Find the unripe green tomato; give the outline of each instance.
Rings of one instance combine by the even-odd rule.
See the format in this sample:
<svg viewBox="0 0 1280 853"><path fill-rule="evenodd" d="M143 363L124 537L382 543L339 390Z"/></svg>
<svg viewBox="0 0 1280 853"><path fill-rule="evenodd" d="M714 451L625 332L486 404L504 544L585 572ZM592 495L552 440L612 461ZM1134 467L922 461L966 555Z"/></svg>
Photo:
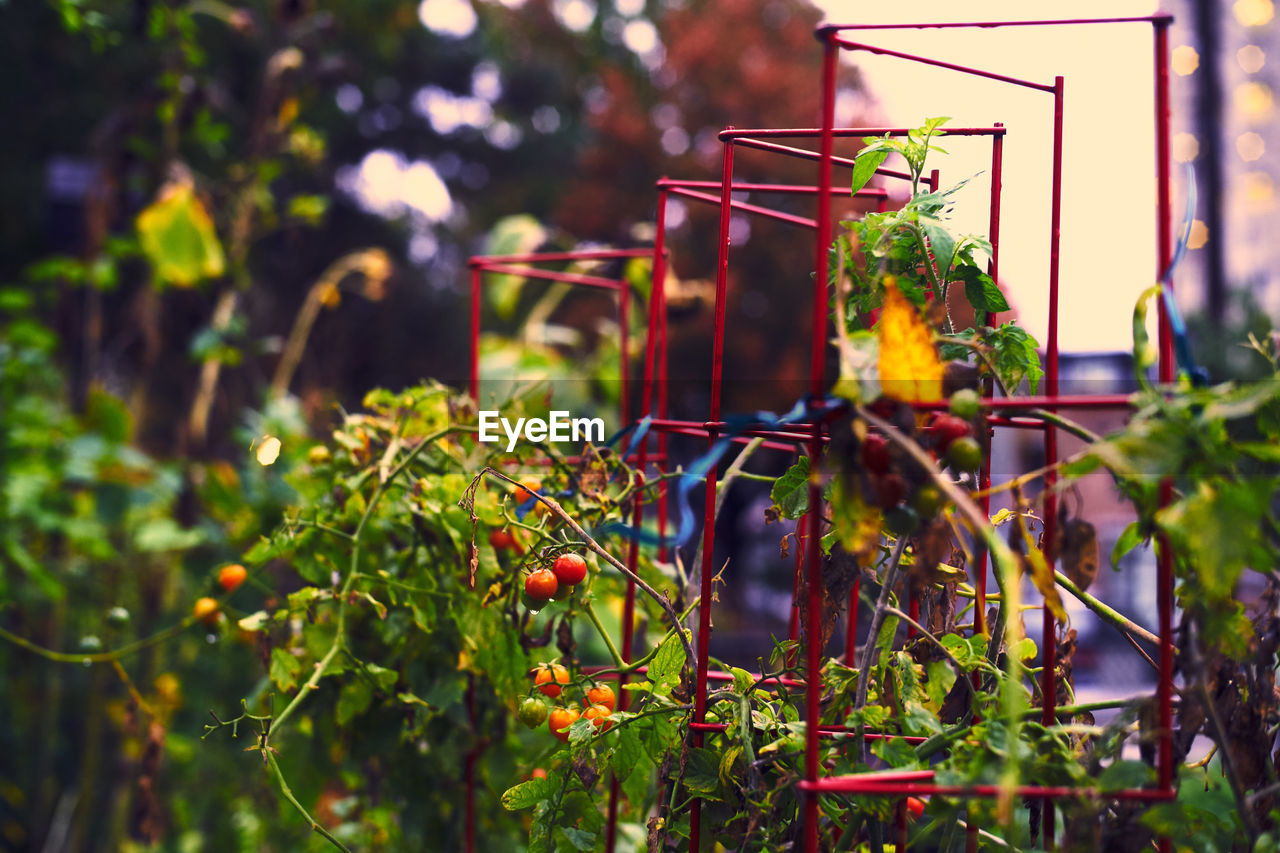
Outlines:
<svg viewBox="0 0 1280 853"><path fill-rule="evenodd" d="M934 483L930 482L919 485L911 497L911 506L919 515L923 519L928 519L934 517L945 503L945 499L940 489Z"/></svg>
<svg viewBox="0 0 1280 853"><path fill-rule="evenodd" d="M977 416L980 410L980 395L973 389L966 388L958 390L952 394L949 403L949 409L952 414L966 420L971 420Z"/></svg>
<svg viewBox="0 0 1280 853"><path fill-rule="evenodd" d="M563 584L559 584L556 591L549 600L558 602L568 600L572 595L576 587Z"/></svg>
<svg viewBox="0 0 1280 853"><path fill-rule="evenodd" d="M88 652L98 652L102 650L102 641L95 635L85 635L79 639L79 647L81 651Z"/></svg>
<svg viewBox="0 0 1280 853"><path fill-rule="evenodd" d="M1275 836L1270 832L1262 832L1254 842L1253 853L1277 853L1280 847Z"/></svg>
<svg viewBox="0 0 1280 853"><path fill-rule="evenodd" d="M953 468L960 471L972 471L981 466L983 459L983 451L977 440L971 437L965 437L954 440L948 447L946 453L946 459Z"/></svg>
<svg viewBox="0 0 1280 853"><path fill-rule="evenodd" d="M920 519L915 510L906 506L899 506L885 513L885 524L887 529L896 536L905 536L914 532L919 525Z"/></svg>
<svg viewBox="0 0 1280 853"><path fill-rule="evenodd" d="M534 697L529 697L522 702L518 710L518 719L526 726L531 729L536 728L544 722L548 715L548 708L542 700Z"/></svg>
<svg viewBox="0 0 1280 853"><path fill-rule="evenodd" d="M524 607L535 614L545 607L549 602L546 600L541 600L535 599L522 589L520 590L520 600Z"/></svg>
<svg viewBox="0 0 1280 853"><path fill-rule="evenodd" d="M109 609L106 614L106 619L109 625L113 627L120 628L125 626L131 621L131 614L127 609L121 606L116 606Z"/></svg>

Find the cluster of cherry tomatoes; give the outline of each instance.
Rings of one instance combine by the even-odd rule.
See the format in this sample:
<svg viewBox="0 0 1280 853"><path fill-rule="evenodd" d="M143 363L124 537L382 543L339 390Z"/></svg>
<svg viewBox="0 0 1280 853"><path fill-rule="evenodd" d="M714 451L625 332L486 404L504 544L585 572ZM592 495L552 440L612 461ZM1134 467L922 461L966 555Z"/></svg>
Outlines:
<svg viewBox="0 0 1280 853"><path fill-rule="evenodd" d="M227 594L233 592L243 584L247 577L247 569L241 564L229 564L220 569L217 576L217 582ZM208 626L213 626L218 623L220 616L220 606L218 600L212 597L205 596L197 599L193 607L193 617Z"/></svg>
<svg viewBox="0 0 1280 853"><path fill-rule="evenodd" d="M563 742L568 741L568 729L580 718L592 721L595 727L603 731L611 727L609 720L616 708L616 695L610 686L603 684L593 684L586 689L582 702L583 711L562 703L549 708L545 700L532 694L522 702L518 710L518 717L528 728L539 728L545 721L553 736ZM541 665L533 671L534 686L538 692L553 700L561 700L564 688L569 682L569 673L563 665L553 663Z"/></svg>
<svg viewBox="0 0 1280 853"><path fill-rule="evenodd" d="M882 434L870 433L863 439L860 449L860 461L868 479L870 501L884 511L886 526L895 534L909 534L923 521L933 517L946 505L943 494L923 470L895 458L888 441ZM950 401L950 411L932 415L915 437L932 455L958 473L975 471L982 463L984 456L982 447L974 435L973 420L978 413L980 401L975 391L966 389L955 392ZM886 417L893 417L893 410L877 412ZM881 405L893 406L888 400Z"/></svg>

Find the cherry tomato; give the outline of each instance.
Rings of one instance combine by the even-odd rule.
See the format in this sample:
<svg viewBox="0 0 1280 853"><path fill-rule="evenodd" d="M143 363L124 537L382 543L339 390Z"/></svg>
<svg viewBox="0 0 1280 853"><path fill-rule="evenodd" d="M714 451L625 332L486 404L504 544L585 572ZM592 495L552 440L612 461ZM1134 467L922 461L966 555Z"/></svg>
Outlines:
<svg viewBox="0 0 1280 853"><path fill-rule="evenodd" d="M548 725L553 735L562 742L568 742L568 728L579 719L580 714L575 708L557 707L550 712Z"/></svg>
<svg viewBox="0 0 1280 853"><path fill-rule="evenodd" d="M890 466L890 458L887 439L879 434L868 434L861 446L861 460L865 469L871 473L879 475L888 474Z"/></svg>
<svg viewBox="0 0 1280 853"><path fill-rule="evenodd" d="M530 596L522 589L520 592L520 601L529 611L536 613L540 611L546 606L548 602L544 600L536 600Z"/></svg>
<svg viewBox="0 0 1280 853"><path fill-rule="evenodd" d="M221 568L218 573L217 580L220 586L228 593L232 592L240 586L244 582L247 577L247 571L243 565L237 564L231 564Z"/></svg>
<svg viewBox="0 0 1280 853"><path fill-rule="evenodd" d="M888 510L892 509L901 503L907 492L907 482L900 474L892 473L872 478L875 491L876 504L883 510Z"/></svg>
<svg viewBox="0 0 1280 853"><path fill-rule="evenodd" d="M193 607L193 616L198 620L209 626L216 625L219 619L219 604L216 599L209 597L201 597L195 603Z"/></svg>
<svg viewBox="0 0 1280 853"><path fill-rule="evenodd" d="M945 502L945 498L939 488L934 483L924 483L917 487L911 499L911 506L923 519L932 518L941 509Z"/></svg>
<svg viewBox="0 0 1280 853"><path fill-rule="evenodd" d="M954 440L970 436L972 429L968 422L951 414L943 413L935 417L930 427L938 452L945 453Z"/></svg>
<svg viewBox="0 0 1280 853"><path fill-rule="evenodd" d="M613 713L611 709L601 704L592 704L583 713L583 718L591 720L596 729L607 731L613 724L606 719Z"/></svg>
<svg viewBox="0 0 1280 853"><path fill-rule="evenodd" d="M907 536L916 530L920 522L918 514L908 506L900 506L889 510L885 515L885 525L890 532L897 536Z"/></svg>
<svg viewBox="0 0 1280 853"><path fill-rule="evenodd" d="M512 532L501 529L492 530L489 536L490 545L497 551L509 550L519 554L523 553L523 548Z"/></svg>
<svg viewBox="0 0 1280 853"><path fill-rule="evenodd" d="M926 802L919 798L915 797L908 797L906 801L906 805L909 816L914 820L920 818L926 807Z"/></svg>
<svg viewBox="0 0 1280 853"><path fill-rule="evenodd" d="M971 471L976 469L982 464L983 458L982 449L976 439L967 436L954 440L947 449L946 457L949 464L958 471Z"/></svg>
<svg viewBox="0 0 1280 853"><path fill-rule="evenodd" d="M558 698L561 694L561 686L569 683L569 674L566 668L559 664L545 664L537 668L534 679L539 691L550 698Z"/></svg>
<svg viewBox="0 0 1280 853"><path fill-rule="evenodd" d="M518 710L518 719L529 728L536 728L544 722L548 715L548 709L546 705L541 699L534 697L529 697L522 702Z"/></svg>
<svg viewBox="0 0 1280 853"><path fill-rule="evenodd" d="M327 447L323 445L314 445L308 452L308 462L313 466L318 466L328 464L331 460L331 453Z"/></svg>
<svg viewBox="0 0 1280 853"><path fill-rule="evenodd" d="M549 569L537 569L526 578L524 589L528 596L535 600L548 601L557 593L559 585L555 575Z"/></svg>
<svg viewBox="0 0 1280 853"><path fill-rule="evenodd" d="M572 553L566 553L561 555L553 562L552 570L559 583L568 586L574 586L585 578L587 571L587 565L582 556Z"/></svg>
<svg viewBox="0 0 1280 853"><path fill-rule="evenodd" d="M534 497L534 492L541 492L543 487L540 480L532 478L521 479L519 486L514 490L514 498L518 507ZM532 506L530 512L534 514L538 514L545 511L545 506L539 501Z"/></svg>
<svg viewBox="0 0 1280 853"><path fill-rule="evenodd" d="M949 411L957 417L969 421L977 416L981 408L980 395L974 389L962 388L953 393L949 401Z"/></svg>
<svg viewBox="0 0 1280 853"><path fill-rule="evenodd" d="M608 684L600 684L588 688L584 701L584 705L603 705L611 711L616 710L616 697L613 689Z"/></svg>

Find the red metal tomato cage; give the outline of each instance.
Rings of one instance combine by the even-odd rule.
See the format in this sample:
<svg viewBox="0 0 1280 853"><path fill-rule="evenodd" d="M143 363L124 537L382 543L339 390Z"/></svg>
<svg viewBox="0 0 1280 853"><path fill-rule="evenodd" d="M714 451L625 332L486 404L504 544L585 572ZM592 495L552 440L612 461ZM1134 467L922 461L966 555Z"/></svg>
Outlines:
<svg viewBox="0 0 1280 853"><path fill-rule="evenodd" d="M1173 256L1170 187L1168 32L1173 16L1160 13L1148 16L1014 21L819 26L816 35L822 49L822 114L813 128L724 130L720 180L658 180L656 240L653 249L472 258L472 394L477 394L481 285L485 271L504 272L619 290L623 334L622 419L628 416L627 281L528 268L528 263L651 256L653 266L639 416L649 416L652 439L639 444L635 456L639 478L651 462L665 472L669 435L704 436L713 443L728 430L721 413L731 217L735 211L812 231L814 251L810 339L810 399L822 400L827 357L832 195L849 192L833 183L834 170L852 168L854 159L836 154L836 147L866 136L905 135L907 128L851 128L836 125L836 70L841 51L866 51L1052 95L1053 132L1044 395L983 399L992 427L1041 430L1046 466L1058 461L1057 427L1042 422L996 415L1000 410L1035 407L1052 411L1127 408L1130 399L1123 395L1064 395L1059 393L1058 280L1063 164L1064 77L1038 82L855 41L846 34L856 31L944 28L1065 27L1095 25L1149 25L1153 35L1157 245L1156 278L1168 269ZM704 422L669 418L667 383L667 205L672 196L718 206L719 218L709 408ZM1173 620L1172 551L1162 536L1157 561L1158 654L1156 787L1098 792L1089 788L1025 785L1015 795L1042 801L1042 845L1051 849L1055 837L1053 800L1082 797L1152 802L1175 798L1172 740ZM899 798L897 849L905 849L905 797L935 794L963 798L992 798L1001 792L993 785L959 786L937 784L933 771L881 771L842 776L825 776L819 760L819 739L846 731L842 726L809 726L805 738L805 778L797 784L803 795L803 849L817 852L821 841L818 798L827 793ZM790 638L801 639L806 673L820 671L823 649L799 637L798 607L806 608L807 624L818 624L821 616L821 490L811 483L808 514L798 522ZM696 654L696 678L691 738L700 747L706 732L724 728L706 721L708 683L732 678L709 668L715 505L718 478L714 465L706 476ZM734 152L738 147L816 163L814 183L808 185L751 183L734 179ZM942 128L940 135L991 140L990 275L998 286L1002 156L1007 128L998 123L992 127ZM763 437L767 447L805 453L816 462L828 438L821 412L808 423L741 431L735 440ZM1055 722L1057 621L1044 606L1042 641L1042 723ZM813 197L813 218L734 198L735 192ZM1175 375L1172 333L1163 302L1159 306L1158 381L1171 382ZM975 554L975 631L985 633L986 553ZM1044 493L1044 540L1052 550L1057 513L1054 472L1049 472ZM622 654L631 660L635 586L629 583L623 621ZM845 643L846 660L853 662L856 641L858 590L855 585L850 597ZM821 685L816 678L790 685L805 689L805 719L818 720ZM474 849L474 761L467 761L468 850ZM693 800L690 827L690 850L701 849L701 800ZM618 788L614 780L609 801L606 847L614 850ZM668 498L665 483L656 492L659 535L667 534ZM857 194L884 211L888 199L884 190L868 189ZM644 521L645 502L637 498L631 521L638 529ZM979 489L990 487L990 454L980 471ZM627 565L637 566L638 539L630 538ZM876 171L888 179L911 180L904 172L883 168ZM921 180L932 191L940 186L937 170ZM968 849L976 849L977 828L969 821ZM1172 493L1166 482L1161 498L1167 503ZM1171 850L1169 839L1161 839L1160 850ZM669 557L665 539L659 557ZM621 708L628 694L620 691Z"/></svg>

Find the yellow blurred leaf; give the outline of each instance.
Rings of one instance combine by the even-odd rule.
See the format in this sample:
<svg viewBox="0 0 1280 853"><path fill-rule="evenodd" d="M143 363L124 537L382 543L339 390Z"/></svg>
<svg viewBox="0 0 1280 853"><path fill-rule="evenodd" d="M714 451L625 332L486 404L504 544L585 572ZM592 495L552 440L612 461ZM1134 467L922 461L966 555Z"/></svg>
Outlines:
<svg viewBox="0 0 1280 853"><path fill-rule="evenodd" d="M943 366L938 357L930 329L918 311L897 287L893 276L885 276L885 297L879 327L879 348L878 365L882 392L888 396L905 402L934 401L942 398Z"/></svg>
<svg viewBox="0 0 1280 853"><path fill-rule="evenodd" d="M256 451L256 458L259 464L263 466L268 466L274 463L279 456L282 444L278 437L267 435L258 443Z"/></svg>
<svg viewBox="0 0 1280 853"><path fill-rule="evenodd" d="M159 282L180 287L190 287L204 279L221 276L225 269L224 253L211 218L189 182L175 181L163 186L155 201L138 214L136 221L141 247L151 264Z"/></svg>

